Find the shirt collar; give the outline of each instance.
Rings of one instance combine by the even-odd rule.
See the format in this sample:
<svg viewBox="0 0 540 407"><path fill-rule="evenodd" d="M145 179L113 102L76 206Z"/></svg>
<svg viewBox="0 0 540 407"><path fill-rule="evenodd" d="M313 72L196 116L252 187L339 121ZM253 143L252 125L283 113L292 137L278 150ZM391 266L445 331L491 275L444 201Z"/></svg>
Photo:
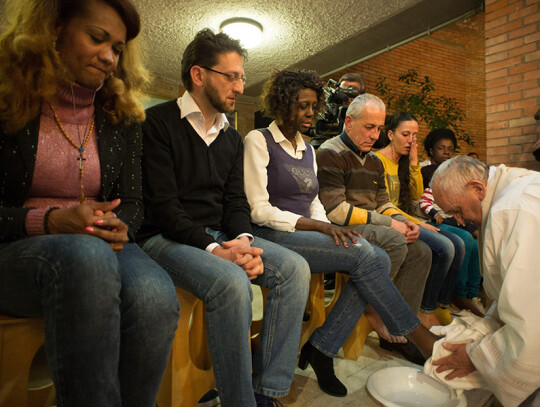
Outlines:
<svg viewBox="0 0 540 407"><path fill-rule="evenodd" d="M196 102L187 90L181 97L177 99L177 103L180 109L182 119L188 116L193 117L198 117L199 119L204 121L201 111ZM230 125L224 113L217 113L214 125L217 129L223 128L224 131L226 131Z"/></svg>
<svg viewBox="0 0 540 407"><path fill-rule="evenodd" d="M275 142L280 143L285 141L290 143L283 134L274 120L268 127L271 132ZM297 132L295 138L297 146L297 151L306 151L307 147L301 133Z"/></svg>
<svg viewBox="0 0 540 407"><path fill-rule="evenodd" d="M351 149L351 150L362 158L363 158L370 152L361 152L360 150L353 142L347 134L345 130L344 129L340 136L341 139L347 147Z"/></svg>

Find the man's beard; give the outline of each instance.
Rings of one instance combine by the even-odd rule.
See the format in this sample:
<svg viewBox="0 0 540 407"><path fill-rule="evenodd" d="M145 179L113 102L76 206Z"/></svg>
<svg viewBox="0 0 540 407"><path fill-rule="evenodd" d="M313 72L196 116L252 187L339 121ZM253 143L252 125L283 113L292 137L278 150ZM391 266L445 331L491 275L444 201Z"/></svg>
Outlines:
<svg viewBox="0 0 540 407"><path fill-rule="evenodd" d="M210 84L204 88L204 94L208 99L213 108L217 111L221 113L230 113L234 111L234 104L230 105L225 101L220 100L217 90L214 86Z"/></svg>

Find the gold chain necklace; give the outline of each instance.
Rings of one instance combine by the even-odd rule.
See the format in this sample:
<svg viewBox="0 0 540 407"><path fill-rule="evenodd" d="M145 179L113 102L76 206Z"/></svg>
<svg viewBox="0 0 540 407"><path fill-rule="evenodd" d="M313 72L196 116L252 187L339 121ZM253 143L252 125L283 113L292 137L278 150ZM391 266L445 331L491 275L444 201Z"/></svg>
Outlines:
<svg viewBox="0 0 540 407"><path fill-rule="evenodd" d="M79 200L81 204L85 201L83 181L84 173L84 168L83 163L86 159L83 154L88 144L92 134L94 128L95 120L93 120L89 130L84 140L79 139L80 145L77 145L67 133L64 128L57 115L51 103L49 103L50 108L53 113L55 120L62 133L72 146L76 148L79 153L79 157L76 158L79 160L79 167L80 189L81 189L80 194ZM78 124L76 129L78 130Z"/></svg>

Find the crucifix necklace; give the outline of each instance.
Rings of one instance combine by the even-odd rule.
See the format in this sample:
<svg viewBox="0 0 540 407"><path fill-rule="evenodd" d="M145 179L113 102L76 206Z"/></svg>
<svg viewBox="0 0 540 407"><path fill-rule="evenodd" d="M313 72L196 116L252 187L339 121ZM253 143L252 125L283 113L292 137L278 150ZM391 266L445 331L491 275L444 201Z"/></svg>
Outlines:
<svg viewBox="0 0 540 407"><path fill-rule="evenodd" d="M84 172L84 167L83 162L87 159L84 156L85 149L87 146L91 137L94 128L95 120L93 120L88 132L86 132L88 128L89 118L85 128L85 132L86 136L82 140L80 135L79 126L77 122L77 131L79 142L78 146L69 135L68 135L58 117L51 103L49 103L50 108L53 113L55 120L57 124L65 138L69 141L72 146L76 148L79 153L77 159L79 163L80 195L79 200L81 204L85 201L84 188L83 182ZM74 95L73 86L71 83L71 88L73 99L73 105L75 118L77 117L76 112L75 100ZM92 106L95 98L95 91L94 94L94 98L92 101Z"/></svg>

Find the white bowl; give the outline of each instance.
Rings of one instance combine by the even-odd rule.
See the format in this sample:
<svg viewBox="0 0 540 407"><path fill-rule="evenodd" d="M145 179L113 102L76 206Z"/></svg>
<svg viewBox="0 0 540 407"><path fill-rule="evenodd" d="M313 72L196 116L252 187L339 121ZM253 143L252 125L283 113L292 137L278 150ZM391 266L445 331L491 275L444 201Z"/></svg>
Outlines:
<svg viewBox="0 0 540 407"><path fill-rule="evenodd" d="M366 383L366 387L373 397L387 407L467 407L466 397L462 394L458 397L452 398L451 390L446 386L433 378L425 374L421 370L411 367L390 367L379 370L370 375Z"/></svg>

